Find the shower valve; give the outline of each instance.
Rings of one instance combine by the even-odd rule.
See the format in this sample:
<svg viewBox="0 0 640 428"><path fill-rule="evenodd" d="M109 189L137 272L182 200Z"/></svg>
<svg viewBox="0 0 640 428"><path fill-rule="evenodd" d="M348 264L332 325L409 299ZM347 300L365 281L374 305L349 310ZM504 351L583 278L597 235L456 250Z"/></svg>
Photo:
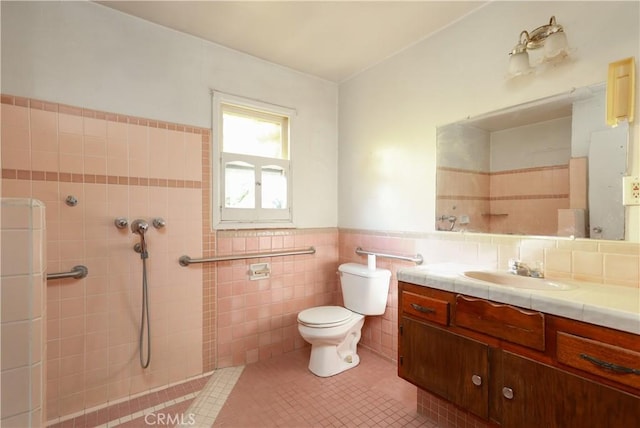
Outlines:
<svg viewBox="0 0 640 428"><path fill-rule="evenodd" d="M141 235L142 237L147 230L149 226L147 222L141 219L136 219L138 220L133 221L131 225L131 229L132 233Z"/></svg>
<svg viewBox="0 0 640 428"><path fill-rule="evenodd" d="M127 228L128 224L128 220L126 218L122 217L119 217L114 220L114 222L115 226L119 229L123 229Z"/></svg>
<svg viewBox="0 0 640 428"><path fill-rule="evenodd" d="M161 229L165 227L166 225L166 223L164 219L159 217L158 218L154 218L152 222L153 226L157 229Z"/></svg>

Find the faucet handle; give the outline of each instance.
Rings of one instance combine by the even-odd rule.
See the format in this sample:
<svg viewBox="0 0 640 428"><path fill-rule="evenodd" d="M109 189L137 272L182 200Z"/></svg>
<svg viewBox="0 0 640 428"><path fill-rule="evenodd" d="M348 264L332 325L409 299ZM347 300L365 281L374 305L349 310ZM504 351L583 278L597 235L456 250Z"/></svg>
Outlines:
<svg viewBox="0 0 640 428"><path fill-rule="evenodd" d="M523 262L519 260L513 259L509 259L509 265L508 272L517 275L526 276L530 276L531 270L528 265Z"/></svg>
<svg viewBox="0 0 640 428"><path fill-rule="evenodd" d="M535 263L535 267L531 268L530 271L530 276L534 278L544 278L544 265L542 261L538 261Z"/></svg>

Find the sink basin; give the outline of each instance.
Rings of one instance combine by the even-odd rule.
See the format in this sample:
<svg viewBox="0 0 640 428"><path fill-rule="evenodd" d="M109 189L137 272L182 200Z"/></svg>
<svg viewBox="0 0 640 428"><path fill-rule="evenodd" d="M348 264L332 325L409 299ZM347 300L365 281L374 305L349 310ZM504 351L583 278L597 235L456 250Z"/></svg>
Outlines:
<svg viewBox="0 0 640 428"><path fill-rule="evenodd" d="M541 278L534 278L515 275L501 272L483 271L467 271L462 274L468 278L482 281L501 286L522 289L536 290L559 291L572 289L576 286L564 283Z"/></svg>

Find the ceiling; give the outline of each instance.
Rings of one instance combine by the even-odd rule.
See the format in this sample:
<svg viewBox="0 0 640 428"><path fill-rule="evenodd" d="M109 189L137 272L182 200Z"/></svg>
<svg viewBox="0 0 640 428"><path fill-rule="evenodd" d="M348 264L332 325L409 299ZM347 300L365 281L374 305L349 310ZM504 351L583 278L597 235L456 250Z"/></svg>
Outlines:
<svg viewBox="0 0 640 428"><path fill-rule="evenodd" d="M334 82L342 82L375 64L438 31L487 3L478 1L451 1L99 1L98 3L148 21L216 43L250 55Z"/></svg>

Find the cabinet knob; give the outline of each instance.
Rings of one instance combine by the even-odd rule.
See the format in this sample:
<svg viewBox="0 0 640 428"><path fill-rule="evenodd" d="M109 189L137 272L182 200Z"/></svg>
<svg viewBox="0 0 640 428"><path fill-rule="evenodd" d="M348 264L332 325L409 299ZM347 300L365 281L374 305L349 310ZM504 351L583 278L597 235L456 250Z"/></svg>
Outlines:
<svg viewBox="0 0 640 428"><path fill-rule="evenodd" d="M505 398L510 400L513 399L514 395L514 393L512 389L508 387L503 387L502 389L502 393Z"/></svg>
<svg viewBox="0 0 640 428"><path fill-rule="evenodd" d="M481 386L482 384L482 377L478 375L474 374L471 378L472 382L475 386Z"/></svg>

